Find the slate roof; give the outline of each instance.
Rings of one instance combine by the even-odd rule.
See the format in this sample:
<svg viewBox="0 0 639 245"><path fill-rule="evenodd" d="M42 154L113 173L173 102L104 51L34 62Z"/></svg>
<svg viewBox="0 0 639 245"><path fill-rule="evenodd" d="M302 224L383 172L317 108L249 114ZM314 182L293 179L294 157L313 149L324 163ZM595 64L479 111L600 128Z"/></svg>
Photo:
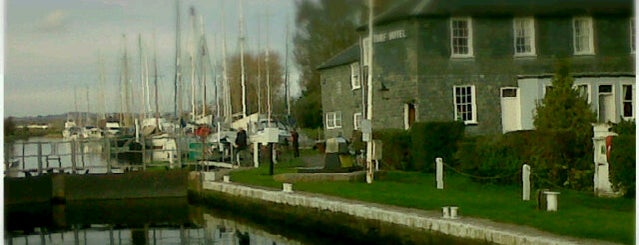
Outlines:
<svg viewBox="0 0 639 245"><path fill-rule="evenodd" d="M521 16L530 15L586 15L609 14L632 14L633 10L633 0L403 0L390 8L388 11L375 16L375 23L376 25L414 17L443 16L508 16L517 15ZM366 25L361 25L358 30L366 29Z"/></svg>
<svg viewBox="0 0 639 245"><path fill-rule="evenodd" d="M319 70L324 69L347 64L349 64L360 60L360 47L359 43L355 43L348 48L342 51L326 61L316 68Z"/></svg>

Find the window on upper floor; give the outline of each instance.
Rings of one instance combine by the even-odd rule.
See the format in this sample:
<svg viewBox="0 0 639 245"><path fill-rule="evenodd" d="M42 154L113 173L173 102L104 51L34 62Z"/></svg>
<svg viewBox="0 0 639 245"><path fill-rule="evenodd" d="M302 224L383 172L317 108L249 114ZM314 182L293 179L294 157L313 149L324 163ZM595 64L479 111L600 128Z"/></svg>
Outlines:
<svg viewBox="0 0 639 245"><path fill-rule="evenodd" d="M360 69L359 62L355 62L350 65L351 71L351 85L353 90L361 88L360 73Z"/></svg>
<svg viewBox="0 0 639 245"><path fill-rule="evenodd" d="M623 115L624 119L630 119L634 117L634 86L631 84L622 84L622 97Z"/></svg>
<svg viewBox="0 0 639 245"><path fill-rule="evenodd" d="M361 112L358 112L353 114L353 122L354 130L359 130L361 128L362 114Z"/></svg>
<svg viewBox="0 0 639 245"><path fill-rule="evenodd" d="M588 17L573 18L573 37L574 55L589 55L594 54L594 35L592 22L592 18Z"/></svg>
<svg viewBox="0 0 639 245"><path fill-rule="evenodd" d="M451 58L465 58L473 56L472 23L471 18L452 18L450 22L451 38L450 36L451 48Z"/></svg>
<svg viewBox="0 0 639 245"><path fill-rule="evenodd" d="M342 126L342 118L341 111L336 111L338 112L330 112L326 113L326 128L329 129L341 128Z"/></svg>
<svg viewBox="0 0 639 245"><path fill-rule="evenodd" d="M630 18L630 24L629 22L630 30L629 29L630 36L630 45L631 53L635 54L635 18Z"/></svg>
<svg viewBox="0 0 639 245"><path fill-rule="evenodd" d="M514 36L514 52L515 56L534 56L536 51L535 50L535 39L534 18L516 18L513 20Z"/></svg>
<svg viewBox="0 0 639 245"><path fill-rule="evenodd" d="M475 85L464 85L462 86L454 86L453 88L454 104L455 108L454 115L456 120L460 120L467 124L477 124L476 107Z"/></svg>

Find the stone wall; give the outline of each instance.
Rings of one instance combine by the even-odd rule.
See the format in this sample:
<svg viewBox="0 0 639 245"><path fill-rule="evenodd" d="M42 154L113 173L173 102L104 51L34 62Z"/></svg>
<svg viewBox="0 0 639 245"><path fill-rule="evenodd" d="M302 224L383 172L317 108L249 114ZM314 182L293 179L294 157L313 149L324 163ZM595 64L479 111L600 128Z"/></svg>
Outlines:
<svg viewBox="0 0 639 245"><path fill-rule="evenodd" d="M254 199L279 204L323 210L345 214L361 218L408 226L414 228L438 232L445 234L464 238L482 240L499 244L576 244L605 243L607 242L584 240L559 236L533 229L500 224L486 220L472 219L474 218L445 219L437 212L403 208L347 200L320 195L295 192L287 192L259 189L228 183L206 181L202 184L204 189L218 192L242 198Z"/></svg>

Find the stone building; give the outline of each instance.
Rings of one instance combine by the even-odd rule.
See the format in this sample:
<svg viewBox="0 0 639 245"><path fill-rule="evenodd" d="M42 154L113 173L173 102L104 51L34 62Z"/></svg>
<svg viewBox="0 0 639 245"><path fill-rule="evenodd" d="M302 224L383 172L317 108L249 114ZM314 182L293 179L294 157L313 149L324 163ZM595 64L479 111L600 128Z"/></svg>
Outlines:
<svg viewBox="0 0 639 245"><path fill-rule="evenodd" d="M373 58L373 128L394 128L407 129L415 122L463 120L467 126L466 132L470 134L493 134L533 128L533 118L535 105L550 87L556 64L561 60L570 64L571 74L575 79L575 85L588 99L601 122L618 122L620 118L635 119L635 28L632 0L511 0L507 1L493 0L478 1L456 0L404 0L374 18ZM358 29L361 44L356 44L343 51L320 66L325 135L330 138L341 134L349 138L352 130L357 128L364 109L366 72L367 43L367 25Z"/></svg>

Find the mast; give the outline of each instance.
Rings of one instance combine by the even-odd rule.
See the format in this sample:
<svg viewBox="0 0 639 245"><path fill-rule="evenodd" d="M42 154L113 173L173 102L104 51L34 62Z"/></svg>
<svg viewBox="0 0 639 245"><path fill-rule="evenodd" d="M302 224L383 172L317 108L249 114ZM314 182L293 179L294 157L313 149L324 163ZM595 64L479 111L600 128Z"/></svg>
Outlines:
<svg viewBox="0 0 639 245"><path fill-rule="evenodd" d="M241 76L242 99L242 116L245 117L247 116L246 99L246 87L245 78L244 55L244 42L245 38L244 33L244 21L242 0L239 0L239 12L240 19L239 24L240 38L239 36L240 46L240 54Z"/></svg>
<svg viewBox="0 0 639 245"><path fill-rule="evenodd" d="M140 112L139 118L141 123L144 117L146 117L145 109L145 105L144 101L146 96L145 95L145 85L143 60L142 57L143 57L142 42L141 34L139 32L138 37L138 55L140 70L140 81L141 95L142 95L141 99L141 103L139 108Z"/></svg>
<svg viewBox="0 0 639 245"><path fill-rule="evenodd" d="M372 96L373 90L373 50L374 52L373 43L373 16L373 6L374 0L369 0L368 38L369 43L368 48L369 53L368 60L368 68L367 87L368 91L367 98L367 110L366 117L372 127L373 105L373 94ZM373 174L372 153L373 149L372 140L372 134L367 143L367 157L366 155L367 169L366 180L369 184L373 182Z"/></svg>
<svg viewBox="0 0 639 245"><path fill-rule="evenodd" d="M195 63L195 48L194 41L195 41L193 37L195 34L195 10L193 6L191 6L190 9L191 34L191 41L190 45L191 47L189 51L190 52L191 74L191 121L195 121L196 110L195 99Z"/></svg>
<svg viewBox="0 0 639 245"><path fill-rule="evenodd" d="M123 35L124 42L124 46L123 69L124 69L123 74L124 86L125 112L125 125L130 127L131 123L130 117L133 115L130 112L130 90L129 85L128 62L128 54L126 42L126 35Z"/></svg>
<svg viewBox="0 0 639 245"><path fill-rule="evenodd" d="M154 33L154 38L153 36L154 42L154 55L153 59L154 65L154 90L155 110L155 117L156 127L160 129L159 118L160 117L159 110L159 106L158 99L159 101L158 94L158 74L157 53L157 46L155 32Z"/></svg>
<svg viewBox="0 0 639 245"><path fill-rule="evenodd" d="M86 89L87 107L87 112L85 113L86 117L85 127L86 126L91 125L89 117L90 107L89 87L87 84Z"/></svg>
<svg viewBox="0 0 639 245"><path fill-rule="evenodd" d="M182 79L180 59L181 52L180 33L180 7L179 0L176 0L176 44L175 63L175 67L174 92L174 118L181 118L182 110L181 85L181 79Z"/></svg>
<svg viewBox="0 0 639 245"><path fill-rule="evenodd" d="M268 127L271 127L271 115L272 111L271 104L271 99L270 94L271 96L270 85L270 73L269 54L270 56L269 47L270 49L269 42L269 17L267 12L266 21L266 47L265 62L266 75L267 97L267 114L268 122L267 120Z"/></svg>
<svg viewBox="0 0 639 245"><path fill-rule="evenodd" d="M262 101L261 94L262 94L261 87L261 60L260 55L261 45L261 37L262 39L261 32L261 16L258 16L258 36L256 39L257 47L258 51L257 62L257 96L258 104L257 102L258 108L258 115L262 113L262 104L261 106Z"/></svg>
<svg viewBox="0 0 639 245"><path fill-rule="evenodd" d="M200 16L200 35L201 33L200 42L201 43L200 48L201 53L200 60L201 81L202 95L202 117L203 119L206 115L206 105L207 101L206 94L207 89L206 84L206 79L205 58L208 54L207 49L207 45L204 33L204 31L203 16Z"/></svg>
<svg viewBox="0 0 639 245"><path fill-rule="evenodd" d="M226 52L226 29L224 21L224 10L222 13L223 41L222 49L223 54L223 87L224 109L224 113L225 123L231 123L232 105L230 95L230 85L228 77L228 68Z"/></svg>
<svg viewBox="0 0 639 245"><path fill-rule="evenodd" d="M287 13L286 25L285 44L285 102L287 110L287 120L289 120L291 115L290 99L289 82L289 69L288 65L289 45L289 18Z"/></svg>
<svg viewBox="0 0 639 245"><path fill-rule="evenodd" d="M77 89L78 88L74 87L74 105L75 107L74 120L77 124L77 126L79 126L81 125L78 117L79 113L78 105L77 100Z"/></svg>

